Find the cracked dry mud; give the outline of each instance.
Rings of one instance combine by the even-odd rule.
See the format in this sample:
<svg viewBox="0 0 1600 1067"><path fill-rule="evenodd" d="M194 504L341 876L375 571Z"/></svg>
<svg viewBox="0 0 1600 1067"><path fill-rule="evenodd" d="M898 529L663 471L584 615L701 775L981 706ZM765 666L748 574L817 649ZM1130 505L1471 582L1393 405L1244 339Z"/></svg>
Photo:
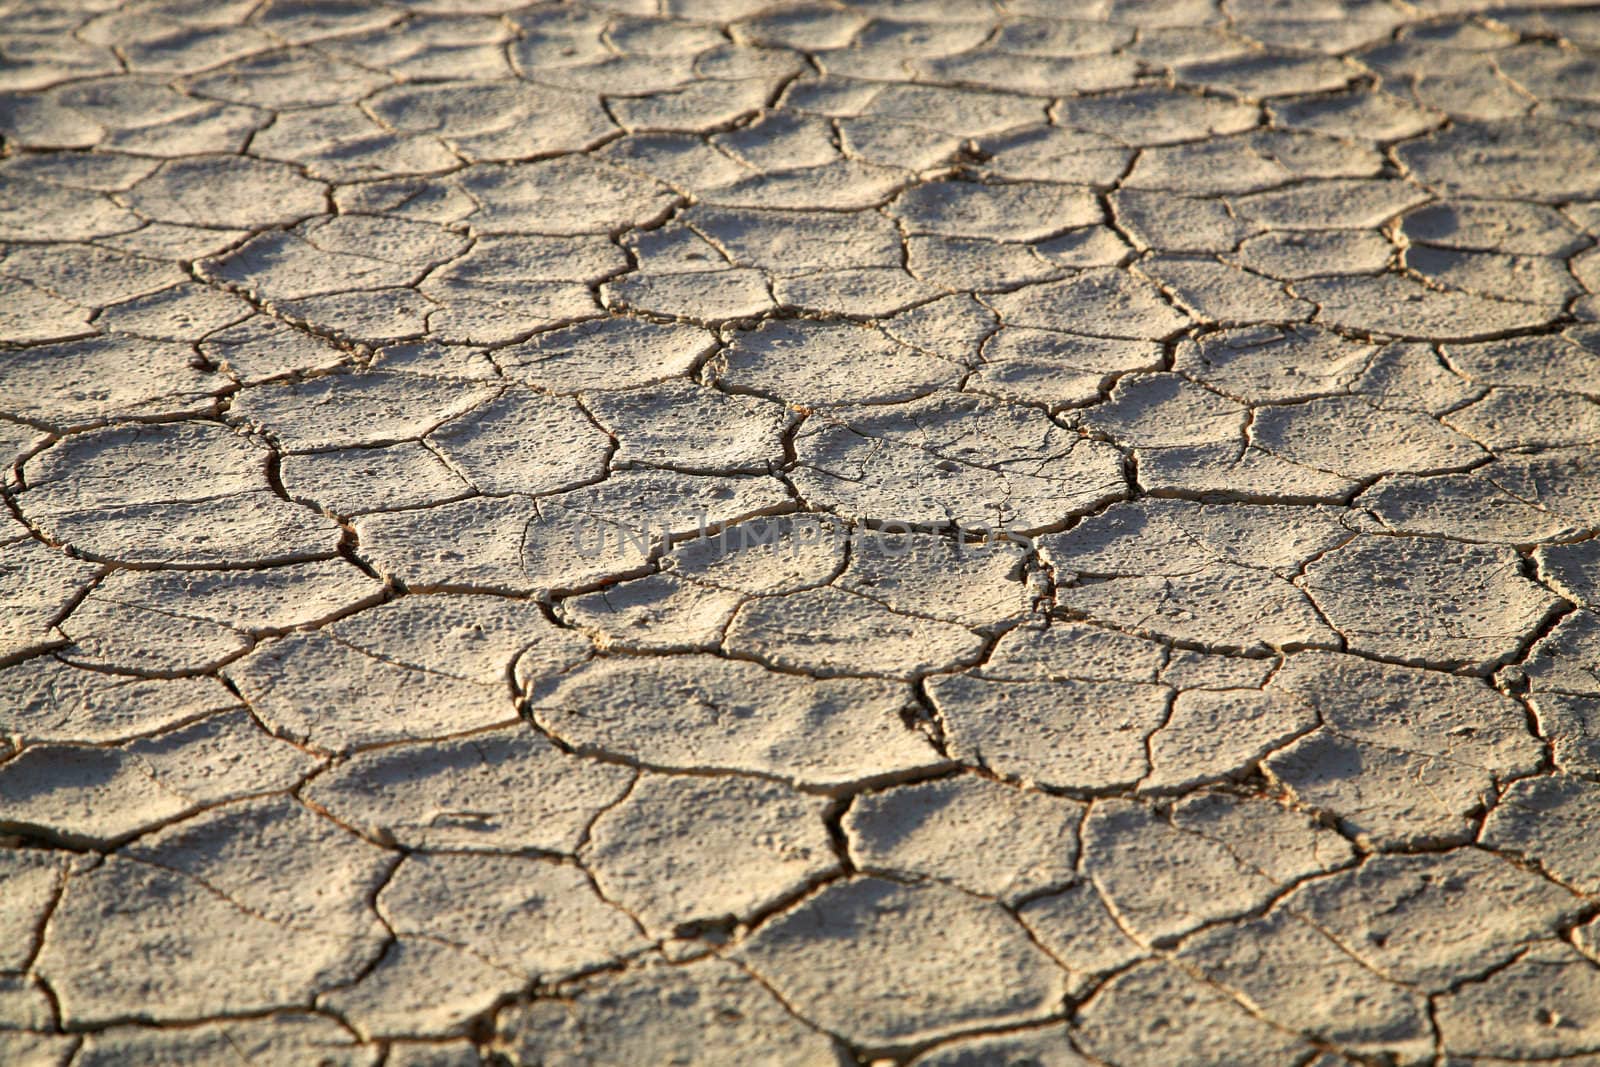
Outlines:
<svg viewBox="0 0 1600 1067"><path fill-rule="evenodd" d="M1081 1067L1600 1064L1600 10L1439 0L391 0L19 0L0 9L0 1063L33 1067L217 1065Z"/></svg>

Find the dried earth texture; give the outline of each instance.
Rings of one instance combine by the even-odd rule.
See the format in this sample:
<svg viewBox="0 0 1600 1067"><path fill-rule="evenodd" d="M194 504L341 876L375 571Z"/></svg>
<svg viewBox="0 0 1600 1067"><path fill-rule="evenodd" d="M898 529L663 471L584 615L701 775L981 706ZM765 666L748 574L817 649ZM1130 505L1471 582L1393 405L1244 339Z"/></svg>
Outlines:
<svg viewBox="0 0 1600 1067"><path fill-rule="evenodd" d="M8 0L0 10L0 1054L5 1066L742 1067L1600 1066L1600 10L1429 0L389 0Z"/></svg>

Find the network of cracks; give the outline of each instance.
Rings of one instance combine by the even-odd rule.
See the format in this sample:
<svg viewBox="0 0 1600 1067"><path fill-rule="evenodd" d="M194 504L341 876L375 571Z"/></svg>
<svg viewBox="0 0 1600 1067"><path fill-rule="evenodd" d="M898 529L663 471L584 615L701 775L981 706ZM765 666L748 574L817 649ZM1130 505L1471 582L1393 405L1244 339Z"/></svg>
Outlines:
<svg viewBox="0 0 1600 1067"><path fill-rule="evenodd" d="M414 1067L700 1064L1072 1067L1600 1064L1600 38L1600 11L1438 2L1299 0L647 0L520 6L514 0L22 2L0 17L0 1060L12 1065L361 1064Z"/></svg>

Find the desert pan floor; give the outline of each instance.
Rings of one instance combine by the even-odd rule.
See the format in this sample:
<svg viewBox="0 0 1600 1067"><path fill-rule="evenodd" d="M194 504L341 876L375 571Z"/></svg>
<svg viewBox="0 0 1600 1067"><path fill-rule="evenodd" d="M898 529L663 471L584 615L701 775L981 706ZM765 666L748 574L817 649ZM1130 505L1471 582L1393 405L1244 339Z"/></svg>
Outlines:
<svg viewBox="0 0 1600 1067"><path fill-rule="evenodd" d="M0 5L0 1055L5 1067L228 1065L874 1067L1600 1066L1600 10L1404 0L619 0L523 6L512 0L14 0Z"/></svg>

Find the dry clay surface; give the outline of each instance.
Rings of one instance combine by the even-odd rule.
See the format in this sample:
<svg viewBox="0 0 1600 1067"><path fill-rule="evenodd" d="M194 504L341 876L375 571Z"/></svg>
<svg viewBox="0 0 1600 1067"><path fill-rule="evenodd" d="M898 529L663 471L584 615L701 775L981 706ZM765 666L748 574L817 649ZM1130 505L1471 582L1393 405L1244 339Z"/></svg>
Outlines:
<svg viewBox="0 0 1600 1067"><path fill-rule="evenodd" d="M1600 11L1431 0L626 0L524 5L514 0L12 0L0 14L0 1063L17 1067L216 1065L1082 1067L1600 1064Z"/></svg>

